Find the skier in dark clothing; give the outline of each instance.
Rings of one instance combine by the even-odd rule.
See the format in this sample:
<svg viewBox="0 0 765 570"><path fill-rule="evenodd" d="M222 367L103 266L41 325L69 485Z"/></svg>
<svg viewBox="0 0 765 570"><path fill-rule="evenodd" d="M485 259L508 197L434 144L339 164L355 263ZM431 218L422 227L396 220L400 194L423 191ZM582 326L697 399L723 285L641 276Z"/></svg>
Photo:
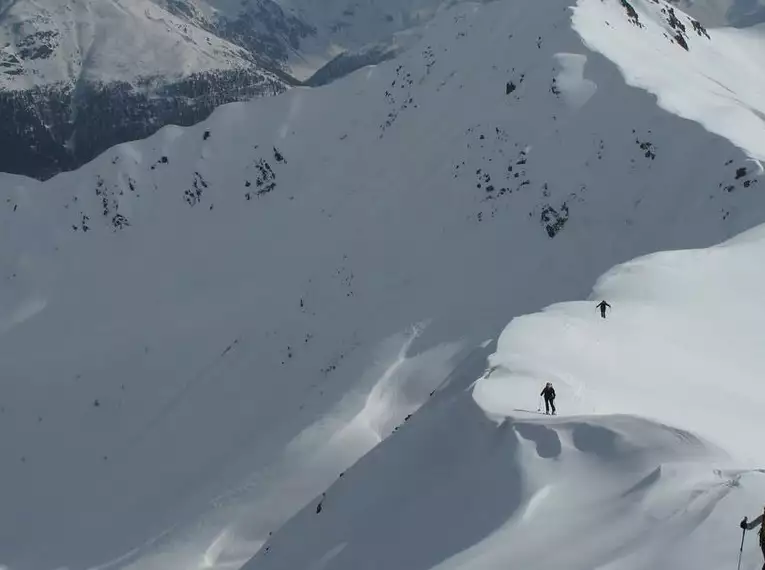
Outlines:
<svg viewBox="0 0 765 570"><path fill-rule="evenodd" d="M606 307L611 308L610 304L609 304L604 300L596 306L600 309L601 315L601 317L605 319L606 317Z"/></svg>
<svg viewBox="0 0 765 570"><path fill-rule="evenodd" d="M765 509L757 518L750 522L748 521L746 517L741 521L740 526L743 530L751 530L759 526L760 530L758 531L760 547L763 553L763 557L765 560L765 525L763 525L763 520L765 517ZM765 570L765 562L763 565L763 570Z"/></svg>
<svg viewBox="0 0 765 570"><path fill-rule="evenodd" d="M544 397L546 414L549 415L550 413L550 409L552 409L552 415L556 415L556 408L554 402L556 395L552 383L548 382L543 390L539 395Z"/></svg>

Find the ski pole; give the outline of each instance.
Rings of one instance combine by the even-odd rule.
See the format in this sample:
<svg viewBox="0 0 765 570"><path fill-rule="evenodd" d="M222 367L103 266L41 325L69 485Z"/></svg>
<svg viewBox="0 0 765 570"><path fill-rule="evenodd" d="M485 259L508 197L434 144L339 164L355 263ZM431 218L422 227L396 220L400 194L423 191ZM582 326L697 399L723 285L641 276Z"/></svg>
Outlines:
<svg viewBox="0 0 765 570"><path fill-rule="evenodd" d="M738 561L738 570L740 570L741 566L742 557L744 541L745 537L746 529L746 528L742 529L742 536L739 554Z"/></svg>
<svg viewBox="0 0 765 570"><path fill-rule="evenodd" d="M542 397L540 394L538 401L538 407L537 411L540 412L541 412L542 402Z"/></svg>

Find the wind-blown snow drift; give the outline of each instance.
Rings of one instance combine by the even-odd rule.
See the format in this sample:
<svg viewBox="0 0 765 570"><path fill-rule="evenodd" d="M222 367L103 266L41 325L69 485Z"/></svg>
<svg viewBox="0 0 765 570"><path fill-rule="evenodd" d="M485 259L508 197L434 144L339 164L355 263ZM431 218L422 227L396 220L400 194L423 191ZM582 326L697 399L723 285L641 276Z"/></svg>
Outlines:
<svg viewBox="0 0 765 570"><path fill-rule="evenodd" d="M476 395L484 407L498 413L508 413L518 407L533 407L537 383L552 380L557 387L562 409L569 413L632 413L686 428L702 435L731 452L737 460L748 466L765 465L765 450L756 440L757 420L765 406L762 372L765 367L765 352L761 350L761 331L765 308L760 296L765 284L765 272L758 260L765 250L765 226L761 226L730 241L709 249L658 253L618 266L599 280L588 302L565 303L551 306L542 313L516 318L501 335L497 353L490 360L497 370L480 384ZM594 304L604 298L614 307L607 319L595 318Z"/></svg>
<svg viewBox="0 0 765 570"><path fill-rule="evenodd" d="M603 2L599 0L581 0L574 11L573 24L589 48L602 53L619 66L628 83L645 89L657 96L658 104L672 113L698 122L711 131L730 140L758 160L765 160L765 139L761 136L765 126L765 98L755 94L765 92L765 76L762 72L761 62L765 56L765 28L706 30L679 12L671 12L667 3L650 0L633 0L630 4L636 12L633 20L623 18L624 8L619 2ZM681 51L681 41L690 44L685 52ZM708 37L709 41L688 41Z"/></svg>
<svg viewBox="0 0 765 570"><path fill-rule="evenodd" d="M167 128L148 140L121 145L79 170L44 182L0 178L0 451L7 494L0 510L0 562L15 570L50 568L230 568L242 563L277 529L422 404L462 361L477 378L485 366L486 339L495 338L509 318L554 302L584 297L599 274L615 264L656 250L709 246L765 220L759 171L746 153L700 126L657 107L653 95L625 84L617 66L586 47L571 26L570 2L525 0L459 6L432 19L420 43L398 58L320 89L301 89L256 103L226 106L194 129ZM642 437L637 427L617 430L639 446L662 449L664 435ZM660 57L682 67L688 52L678 45ZM508 511L493 511L490 523L479 521L484 532ZM719 40L689 35L689 47ZM435 564L444 551L421 558ZM454 543L467 549L468 536Z"/></svg>

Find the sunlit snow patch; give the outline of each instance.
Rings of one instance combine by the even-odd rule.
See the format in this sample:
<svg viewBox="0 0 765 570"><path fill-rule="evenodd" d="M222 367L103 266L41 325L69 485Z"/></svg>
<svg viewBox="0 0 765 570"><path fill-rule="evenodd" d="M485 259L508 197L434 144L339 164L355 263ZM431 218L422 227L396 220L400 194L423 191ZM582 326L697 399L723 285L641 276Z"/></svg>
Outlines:
<svg viewBox="0 0 765 570"><path fill-rule="evenodd" d="M558 408L563 414L598 413L626 413L637 414L699 433L721 446L750 467L765 464L765 453L756 436L765 426L759 424L765 402L761 371L765 368L765 352L761 348L761 331L765 316L765 306L760 298L765 287L765 273L761 261L765 255L765 225L713 248L659 253L637 259L614 268L599 279L589 301L555 304L542 312L514 319L500 336L497 353L490 358L495 371L476 386L475 396L482 406L496 414L514 415L521 410L534 410L544 382L553 381L558 394ZM614 307L606 319L602 319L594 305L604 298Z"/></svg>
<svg viewBox="0 0 765 570"><path fill-rule="evenodd" d="M724 28L697 32L692 19L678 10L673 11L674 19L668 16L671 6L662 1L634 0L628 3L597 0L579 0L573 15L573 26L589 48L604 55L619 67L627 83L647 90L656 96L661 107L684 118L696 121L710 131L726 138L758 160L765 160L765 141L761 135L765 124L765 76L762 72L762 60L765 53L765 35L759 27L741 30ZM677 36L689 47L686 52ZM625 5L632 7L633 13Z"/></svg>
<svg viewBox="0 0 765 570"><path fill-rule="evenodd" d="M487 418L465 390L457 390L422 410L404 430L372 451L316 501L323 509L310 505L283 527L245 568L252 570L282 570L317 567L328 570L404 568L414 570L470 570L516 567L542 570L608 568L623 570L667 569L684 560L711 570L729 554L728 544L737 537L736 517L765 487L765 476L720 467L718 450L688 432L632 416L560 418L509 419L498 426ZM754 540L747 545L747 560L757 559Z"/></svg>
<svg viewBox="0 0 765 570"><path fill-rule="evenodd" d="M758 376L764 364L757 333L765 317L765 305L756 301L765 286L765 271L759 261L765 253L765 225L718 246L701 250L667 252L644 257L614 268L599 280L590 301L554 305L541 313L514 319L504 332L486 373L476 382L465 373L419 411L405 428L372 450L330 488L279 530L245 568L252 570L286 570L319 567L324 570L405 568L411 570L481 570L514 567L536 570L616 570L675 569L716 570L731 563L741 536L737 521L759 511L765 488L759 439L764 427L757 412L765 394ZM553 419L535 412L539 389L551 377L557 385L562 415ZM742 568L754 569L761 563L756 539L744 543ZM614 311L603 320L595 309L595 300L608 299ZM747 448L755 461L747 462Z"/></svg>
<svg viewBox="0 0 765 570"><path fill-rule="evenodd" d="M569 106L576 109L580 108L586 104L595 93L597 89L597 85L592 81L584 78L585 65L587 61L587 57L581 54L559 53L555 55L561 69L555 79L555 87L560 93Z"/></svg>
<svg viewBox="0 0 765 570"><path fill-rule="evenodd" d="M254 474L246 484L216 498L214 511L200 521L179 529L166 540L159 540L129 555L130 564L120 566L128 569L157 570L172 568L214 569L219 570L239 568L264 544L271 530L279 528L291 515L338 478L339 473L381 442L426 400L433 391L447 379L454 366L453 361L462 348L457 342L438 345L416 355L407 354L426 326L421 325L391 336L377 347L374 361L360 380L358 389L349 393L326 415L304 430L285 447L284 452L269 468ZM322 564L327 564L332 557L328 555Z"/></svg>

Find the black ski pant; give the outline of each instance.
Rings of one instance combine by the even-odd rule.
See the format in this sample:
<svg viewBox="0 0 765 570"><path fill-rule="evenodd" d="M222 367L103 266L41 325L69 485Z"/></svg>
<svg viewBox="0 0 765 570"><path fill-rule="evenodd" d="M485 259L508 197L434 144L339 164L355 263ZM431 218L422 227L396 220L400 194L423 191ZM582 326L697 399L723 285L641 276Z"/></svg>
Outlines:
<svg viewBox="0 0 765 570"><path fill-rule="evenodd" d="M545 405L546 413L549 413L551 408L553 413L556 413L556 410L554 402L554 398L545 398Z"/></svg>

